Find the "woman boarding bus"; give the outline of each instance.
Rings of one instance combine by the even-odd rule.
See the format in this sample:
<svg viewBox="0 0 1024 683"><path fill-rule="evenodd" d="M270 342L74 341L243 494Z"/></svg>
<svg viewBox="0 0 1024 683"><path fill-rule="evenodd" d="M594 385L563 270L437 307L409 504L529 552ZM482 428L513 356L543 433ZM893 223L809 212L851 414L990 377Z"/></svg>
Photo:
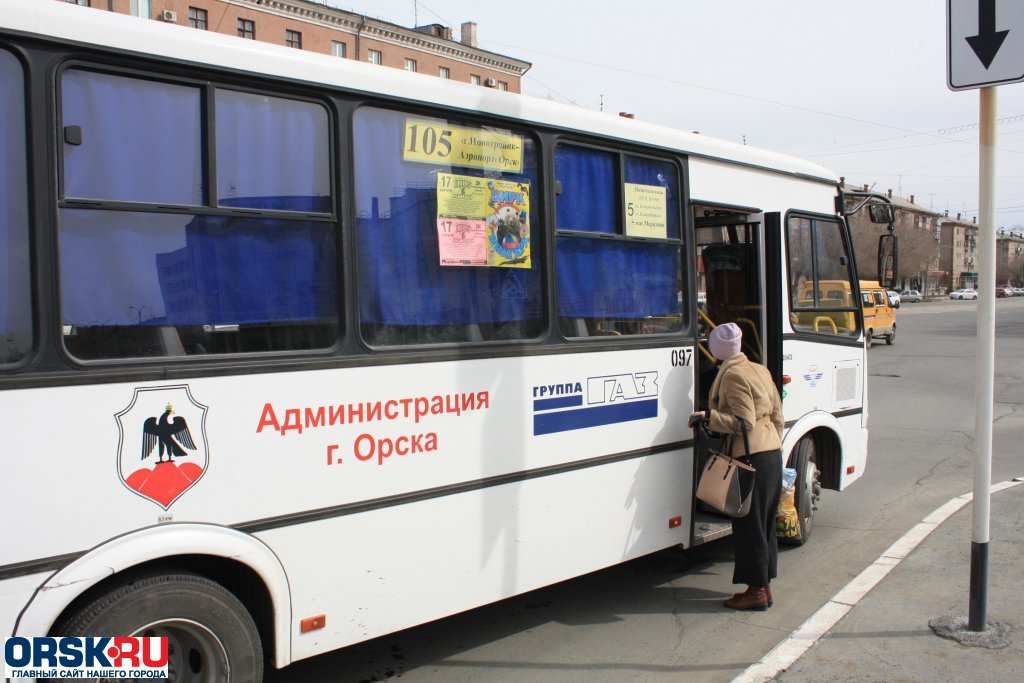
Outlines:
<svg viewBox="0 0 1024 683"><path fill-rule="evenodd" d="M689 547L727 533L727 522L694 512L693 479L704 446L685 425L691 411L704 409L716 367L700 341L708 327L732 321L743 329L744 352L786 384L784 458L799 470L797 503L806 539L819 486L842 490L863 474L866 462L866 377L856 269L835 175L798 159L540 100L221 35L52 3L9 0L0 14L0 254L0 432L6 435L0 515L9 522L0 554L0 626L27 648L45 635L161 635L197 675L259 681L265 659L275 667L678 545ZM851 301L796 295L797 279L849 282Z"/></svg>

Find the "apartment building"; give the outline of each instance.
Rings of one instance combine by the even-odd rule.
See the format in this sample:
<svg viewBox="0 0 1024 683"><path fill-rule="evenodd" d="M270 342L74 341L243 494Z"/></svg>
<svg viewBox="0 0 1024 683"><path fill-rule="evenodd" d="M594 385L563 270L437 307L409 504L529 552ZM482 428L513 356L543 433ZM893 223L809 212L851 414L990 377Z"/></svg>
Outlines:
<svg viewBox="0 0 1024 683"><path fill-rule="evenodd" d="M453 38L452 28L439 24L407 27L341 9L313 0L55 0L96 9L116 12L179 25L198 30L205 30L331 55L344 59L353 59L512 92L521 92L521 78L532 66L530 62L481 49L478 43L478 25L473 21L462 22L458 41Z"/></svg>

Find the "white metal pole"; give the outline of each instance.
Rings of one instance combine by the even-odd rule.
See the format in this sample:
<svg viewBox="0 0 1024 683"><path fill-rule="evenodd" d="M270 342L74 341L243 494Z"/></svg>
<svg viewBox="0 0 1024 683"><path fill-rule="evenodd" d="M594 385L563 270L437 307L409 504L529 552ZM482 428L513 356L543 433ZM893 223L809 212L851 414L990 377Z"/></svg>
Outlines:
<svg viewBox="0 0 1024 683"><path fill-rule="evenodd" d="M968 629L981 632L986 627L988 550L990 531L990 498L994 391L996 242L995 237L995 179L997 92L995 86L980 89L980 118L979 217L978 240L979 253L977 323L975 421L976 457L974 470L971 567Z"/></svg>

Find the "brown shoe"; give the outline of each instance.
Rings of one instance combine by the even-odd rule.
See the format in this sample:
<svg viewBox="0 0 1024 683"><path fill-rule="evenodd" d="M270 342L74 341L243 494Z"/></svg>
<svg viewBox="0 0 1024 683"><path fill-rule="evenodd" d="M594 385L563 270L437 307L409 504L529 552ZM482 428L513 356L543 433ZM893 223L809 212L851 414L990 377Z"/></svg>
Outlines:
<svg viewBox="0 0 1024 683"><path fill-rule="evenodd" d="M765 587L767 594L767 606L772 608L773 604L773 598L770 587ZM737 593L733 595L732 600L737 600L751 592L751 590L756 590L748 587L747 591Z"/></svg>
<svg viewBox="0 0 1024 683"><path fill-rule="evenodd" d="M724 606L731 609L747 611L764 611L769 607L768 598L768 593L766 588L755 588L751 587L745 593L737 594L724 602Z"/></svg>

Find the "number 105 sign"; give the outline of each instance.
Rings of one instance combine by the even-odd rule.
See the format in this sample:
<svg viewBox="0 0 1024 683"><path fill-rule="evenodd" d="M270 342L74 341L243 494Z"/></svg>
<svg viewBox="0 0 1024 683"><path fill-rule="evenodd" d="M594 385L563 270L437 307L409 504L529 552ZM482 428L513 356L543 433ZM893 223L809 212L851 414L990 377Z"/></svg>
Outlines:
<svg viewBox="0 0 1024 683"><path fill-rule="evenodd" d="M514 173L522 173L524 140L521 136L485 129L460 127L423 119L406 119L403 142L403 160L408 161L449 166L479 168Z"/></svg>

